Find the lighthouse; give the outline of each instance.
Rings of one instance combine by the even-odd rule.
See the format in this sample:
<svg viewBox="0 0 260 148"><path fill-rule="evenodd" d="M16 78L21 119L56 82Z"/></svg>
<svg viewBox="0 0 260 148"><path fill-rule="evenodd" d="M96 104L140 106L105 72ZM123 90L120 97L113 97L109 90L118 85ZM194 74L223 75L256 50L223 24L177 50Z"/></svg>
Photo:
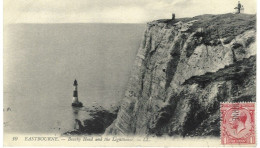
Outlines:
<svg viewBox="0 0 260 148"><path fill-rule="evenodd" d="M73 84L74 88L73 94L72 105L72 106L77 107L81 107L84 105L82 103L78 101L78 92L77 88L78 84L76 78Z"/></svg>

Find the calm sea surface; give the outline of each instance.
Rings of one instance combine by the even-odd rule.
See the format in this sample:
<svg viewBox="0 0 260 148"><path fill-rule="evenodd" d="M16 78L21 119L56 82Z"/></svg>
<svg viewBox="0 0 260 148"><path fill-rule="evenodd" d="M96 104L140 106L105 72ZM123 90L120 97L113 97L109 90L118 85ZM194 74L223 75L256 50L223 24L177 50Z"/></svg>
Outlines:
<svg viewBox="0 0 260 148"><path fill-rule="evenodd" d="M137 51L140 45L145 26L144 24L17 24L5 26L4 51L4 132L13 133L61 133L65 131L74 129L73 128L75 118L82 120L88 118L88 114L84 109L76 110L71 107L73 87L73 82L75 78L78 80L79 100L87 107L95 105L100 105L107 108L111 105L115 104L122 98Z"/></svg>

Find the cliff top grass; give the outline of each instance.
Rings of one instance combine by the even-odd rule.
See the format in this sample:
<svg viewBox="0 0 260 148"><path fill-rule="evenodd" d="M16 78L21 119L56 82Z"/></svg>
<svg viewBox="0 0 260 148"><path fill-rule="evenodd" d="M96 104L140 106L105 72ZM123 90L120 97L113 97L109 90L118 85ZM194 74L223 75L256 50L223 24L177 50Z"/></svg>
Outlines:
<svg viewBox="0 0 260 148"><path fill-rule="evenodd" d="M180 18L173 21L174 20L165 20L167 19L162 20L158 20L155 22L162 23L166 23L171 26L181 21L185 23L188 22L192 21L197 20L197 21L193 23L192 27L190 28L189 32L195 32L198 28L202 28L202 29L207 31L208 36L206 37L210 39L210 40L214 40L222 38L225 38L224 43L225 44L227 44L231 42L235 37L236 36L243 33L248 30L252 30L252 29L256 30L256 15L244 14L237 14L227 13L229 14L213 15L207 14L193 17L191 18Z"/></svg>

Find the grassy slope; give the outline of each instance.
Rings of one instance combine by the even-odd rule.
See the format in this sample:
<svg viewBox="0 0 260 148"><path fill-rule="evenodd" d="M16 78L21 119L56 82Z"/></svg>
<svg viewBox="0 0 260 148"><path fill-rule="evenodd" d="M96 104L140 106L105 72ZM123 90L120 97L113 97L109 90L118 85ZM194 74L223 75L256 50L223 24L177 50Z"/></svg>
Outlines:
<svg viewBox="0 0 260 148"><path fill-rule="evenodd" d="M175 21L169 20L158 20L156 21L162 23L166 23L169 25L173 25L179 21L186 22L197 20L193 25L189 31L190 32L195 32L198 28L202 28L207 34L207 38L209 41L216 40L221 38L225 38L227 39L223 42L226 44L230 42L236 36L243 33L248 30L255 29L256 29L256 15L242 14L235 14L230 13L226 14L216 15L211 15L207 14L194 17L190 18L184 18L176 19Z"/></svg>

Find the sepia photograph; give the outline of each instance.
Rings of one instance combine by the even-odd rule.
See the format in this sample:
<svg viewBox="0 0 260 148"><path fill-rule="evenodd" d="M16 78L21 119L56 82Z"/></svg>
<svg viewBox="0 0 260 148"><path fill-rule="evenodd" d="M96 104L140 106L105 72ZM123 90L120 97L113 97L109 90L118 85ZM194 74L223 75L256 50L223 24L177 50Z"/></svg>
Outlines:
<svg viewBox="0 0 260 148"><path fill-rule="evenodd" d="M181 146L256 146L256 58L257 48L256 15L257 11L256 0L146 0L8 0L4 0L3 5L3 127L5 146Z"/></svg>

